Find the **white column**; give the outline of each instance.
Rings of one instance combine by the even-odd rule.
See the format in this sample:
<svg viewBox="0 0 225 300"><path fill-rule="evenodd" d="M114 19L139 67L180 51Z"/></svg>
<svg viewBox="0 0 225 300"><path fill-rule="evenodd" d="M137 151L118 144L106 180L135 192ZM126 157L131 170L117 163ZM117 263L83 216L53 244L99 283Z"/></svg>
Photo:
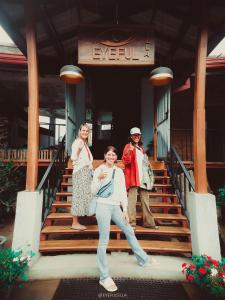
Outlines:
<svg viewBox="0 0 225 300"><path fill-rule="evenodd" d="M31 246L28 248L35 252L34 260L39 257L39 246L40 240L41 222L42 212L43 194L38 192L32 192L22 191L17 194L17 199L16 214L14 228L12 247L14 249L25 248L29 245Z"/></svg>
<svg viewBox="0 0 225 300"><path fill-rule="evenodd" d="M205 254L210 256L217 260L221 260L221 255L219 237L217 217L215 196L211 194L204 194L191 192L187 194L188 207L188 211L190 223L192 243L192 251L194 255L200 255Z"/></svg>

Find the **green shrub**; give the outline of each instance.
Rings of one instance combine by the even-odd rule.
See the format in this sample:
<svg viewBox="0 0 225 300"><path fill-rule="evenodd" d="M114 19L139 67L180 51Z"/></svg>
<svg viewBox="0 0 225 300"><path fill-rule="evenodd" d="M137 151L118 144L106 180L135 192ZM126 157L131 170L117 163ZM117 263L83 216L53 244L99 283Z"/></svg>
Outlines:
<svg viewBox="0 0 225 300"><path fill-rule="evenodd" d="M223 186L218 189L217 194L217 207L225 207L225 183Z"/></svg>
<svg viewBox="0 0 225 300"><path fill-rule="evenodd" d="M0 162L0 211L2 215L5 213L10 213L15 211L17 192L22 189L21 188L25 175L25 174L21 172L19 166L15 166L12 162L6 163L4 163Z"/></svg>
<svg viewBox="0 0 225 300"><path fill-rule="evenodd" d="M28 280L26 272L30 265L32 257L35 255L32 251L28 250L25 251L21 249L17 250L13 250L10 248L2 248L4 249L0 249L0 289L3 289L5 287L10 288L14 283L17 279L19 279L23 281L27 281Z"/></svg>
<svg viewBox="0 0 225 300"><path fill-rule="evenodd" d="M182 264L182 273L186 273L186 281L194 283L200 287L208 290L211 295L216 297L221 296L225 296L225 258L223 258L219 261L213 259L209 256L205 255L199 256L192 256L193 264L187 265L186 263Z"/></svg>

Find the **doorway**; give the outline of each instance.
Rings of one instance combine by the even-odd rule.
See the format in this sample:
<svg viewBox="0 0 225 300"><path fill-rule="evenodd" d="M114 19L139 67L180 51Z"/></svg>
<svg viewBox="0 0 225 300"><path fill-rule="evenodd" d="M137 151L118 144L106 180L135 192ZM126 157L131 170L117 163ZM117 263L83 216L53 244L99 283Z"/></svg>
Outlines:
<svg viewBox="0 0 225 300"><path fill-rule="evenodd" d="M123 148L128 139L130 128L136 126L140 126L141 120L141 76L140 71L131 68L127 69L115 68L99 68L97 69L92 69L90 73L91 75L92 96L93 132L93 141L92 150L93 154L96 159L102 159L104 150L106 146L111 145L115 146L118 150L120 159L122 154Z"/></svg>

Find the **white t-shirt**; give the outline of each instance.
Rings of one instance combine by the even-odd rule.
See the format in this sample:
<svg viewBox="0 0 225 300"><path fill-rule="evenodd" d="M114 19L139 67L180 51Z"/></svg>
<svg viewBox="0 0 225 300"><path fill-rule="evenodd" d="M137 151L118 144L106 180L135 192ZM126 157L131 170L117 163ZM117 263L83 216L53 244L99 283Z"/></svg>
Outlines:
<svg viewBox="0 0 225 300"><path fill-rule="evenodd" d="M92 168L93 157L89 148L87 144L84 143L82 139L78 138L73 142L72 146L72 150L71 159L73 162L73 170L74 174L76 172L85 166L90 166L88 167ZM80 148L81 150L79 155L77 155L77 153Z"/></svg>
<svg viewBox="0 0 225 300"><path fill-rule="evenodd" d="M140 149L136 147L136 157L138 168L139 179L140 185L142 184L143 172L143 163L144 155L141 149Z"/></svg>
<svg viewBox="0 0 225 300"><path fill-rule="evenodd" d="M104 163L97 168L95 170L91 188L93 195L96 195L101 187L105 185L112 179L113 169L115 169L114 182L114 190L113 194L109 197L108 198L104 198L98 197L97 202L99 203L115 205L122 205L123 211L123 212L127 212L128 201L127 200L127 194L124 174L122 170L116 166L115 166L111 168L107 167ZM106 178L102 180L98 179L99 174L103 172L106 172L107 174Z"/></svg>

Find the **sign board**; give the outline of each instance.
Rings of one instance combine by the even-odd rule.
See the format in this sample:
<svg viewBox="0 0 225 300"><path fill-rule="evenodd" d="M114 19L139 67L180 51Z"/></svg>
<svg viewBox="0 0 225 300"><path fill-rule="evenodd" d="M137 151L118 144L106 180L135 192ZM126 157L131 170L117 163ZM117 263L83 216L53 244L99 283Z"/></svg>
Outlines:
<svg viewBox="0 0 225 300"><path fill-rule="evenodd" d="M154 47L155 49L154 41L149 31L146 27L122 26L101 26L92 25L88 26L80 27L78 42L78 64L91 65L120 66L139 66L154 65Z"/></svg>

